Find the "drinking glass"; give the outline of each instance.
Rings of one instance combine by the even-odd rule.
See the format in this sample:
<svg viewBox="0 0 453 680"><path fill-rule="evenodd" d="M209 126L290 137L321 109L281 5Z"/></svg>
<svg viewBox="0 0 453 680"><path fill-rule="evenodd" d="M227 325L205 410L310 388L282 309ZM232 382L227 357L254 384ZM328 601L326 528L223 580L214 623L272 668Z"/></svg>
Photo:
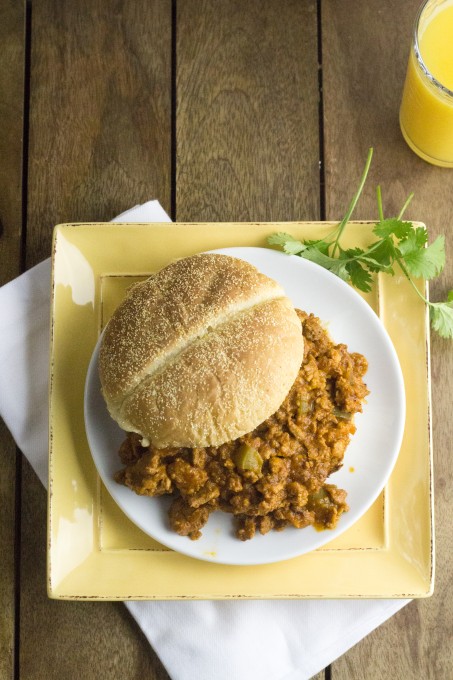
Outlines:
<svg viewBox="0 0 453 680"><path fill-rule="evenodd" d="M444 167L453 167L453 0L429 0L421 6L416 19L400 112L400 125L402 133L407 143L413 151L427 162Z"/></svg>

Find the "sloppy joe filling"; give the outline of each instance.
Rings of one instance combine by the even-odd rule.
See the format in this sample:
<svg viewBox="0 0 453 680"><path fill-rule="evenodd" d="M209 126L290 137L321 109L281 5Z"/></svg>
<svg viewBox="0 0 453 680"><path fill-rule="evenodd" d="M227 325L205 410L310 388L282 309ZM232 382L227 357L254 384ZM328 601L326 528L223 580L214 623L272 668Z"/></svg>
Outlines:
<svg viewBox="0 0 453 680"><path fill-rule="evenodd" d="M301 528L312 525L319 529L333 529L342 513L349 509L346 500L347 492L326 481L330 475L342 466L344 454L355 428L353 415L362 411L362 403L368 392L363 378L367 370L367 361L361 354L349 353L345 344L334 344L318 318L298 310L305 342L304 359L298 375L288 395L277 412L250 433L218 447L154 449L139 435L130 432L118 452L124 468L117 473L116 481L126 485L138 494L148 496L173 495L169 513L169 524L174 531L193 540L198 539L211 513L218 510L233 514L236 536L242 540L252 539L256 532L263 534L290 526Z"/></svg>

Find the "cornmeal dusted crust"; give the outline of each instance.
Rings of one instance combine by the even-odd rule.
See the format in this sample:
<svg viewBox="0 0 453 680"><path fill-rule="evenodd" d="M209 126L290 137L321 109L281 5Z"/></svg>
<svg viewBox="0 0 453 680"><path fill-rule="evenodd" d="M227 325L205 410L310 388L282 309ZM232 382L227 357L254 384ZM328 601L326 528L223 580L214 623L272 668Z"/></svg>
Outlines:
<svg viewBox="0 0 453 680"><path fill-rule="evenodd" d="M219 254L201 254L172 263L142 284L134 287L115 313L105 329L100 352L100 374L103 392L110 412L124 430L140 433L159 448L171 446L217 446L251 430L273 413L283 401L296 377L303 357L303 342L300 322L281 286L242 260Z"/></svg>

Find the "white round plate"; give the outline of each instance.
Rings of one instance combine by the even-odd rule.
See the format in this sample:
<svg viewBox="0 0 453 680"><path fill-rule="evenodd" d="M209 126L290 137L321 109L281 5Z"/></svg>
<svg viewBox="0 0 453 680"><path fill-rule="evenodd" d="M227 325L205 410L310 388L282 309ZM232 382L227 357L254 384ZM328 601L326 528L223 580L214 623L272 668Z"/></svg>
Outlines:
<svg viewBox="0 0 453 680"><path fill-rule="evenodd" d="M363 413L356 416L357 430L346 452L343 468L329 477L329 481L346 490L350 510L342 515L336 529L319 532L311 527L303 529L288 528L281 532L271 532L264 536L258 535L251 540L243 542L234 537L232 515L220 512L213 513L202 531L202 537L196 542L170 531L167 519L170 498L152 498L140 496L114 481L114 473L122 467L117 452L125 434L109 416L100 389L98 370L98 342L89 367L85 391L85 421L88 440L96 467L107 489L125 514L141 529L160 543L187 556L218 563L237 565L265 564L288 559L316 549L335 538L358 520L372 504L386 484L400 450L405 420L405 400L403 379L396 353L384 327L372 309L350 286L326 270L306 260L269 249L237 247L213 251L241 258L256 266L261 272L280 282L296 307L315 314L324 322L333 340L338 343L346 343L350 351L364 354L370 366L365 379L370 391ZM347 470L354 468L353 475Z"/></svg>

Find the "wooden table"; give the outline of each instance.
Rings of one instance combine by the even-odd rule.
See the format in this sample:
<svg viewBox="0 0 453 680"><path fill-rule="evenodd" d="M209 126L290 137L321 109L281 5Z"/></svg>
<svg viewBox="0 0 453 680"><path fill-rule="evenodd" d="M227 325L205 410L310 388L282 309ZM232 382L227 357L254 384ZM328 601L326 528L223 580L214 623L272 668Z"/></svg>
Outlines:
<svg viewBox="0 0 453 680"><path fill-rule="evenodd" d="M369 146L375 147L375 158L367 189L355 217L377 218L374 187L380 181L388 215L398 211L410 190L416 193L407 216L427 222L432 237L444 232L450 249L446 271L431 287L432 299L440 299L453 284L453 172L429 166L412 154L403 141L398 126L398 110L413 21L419 0L226 0L29 0L0 0L0 276L4 283L49 255L52 227L63 221L105 221L137 203L156 197L173 218L184 221L226 221L340 219L357 183ZM45 583L46 493L3 426L1 433L0 612L0 678L42 679L93 678L168 678L164 669L122 604L48 601ZM335 680L452 678L453 586L451 577L452 517L451 407L452 343L432 337L432 357L437 559L436 589L432 599L413 602L318 676Z"/></svg>

